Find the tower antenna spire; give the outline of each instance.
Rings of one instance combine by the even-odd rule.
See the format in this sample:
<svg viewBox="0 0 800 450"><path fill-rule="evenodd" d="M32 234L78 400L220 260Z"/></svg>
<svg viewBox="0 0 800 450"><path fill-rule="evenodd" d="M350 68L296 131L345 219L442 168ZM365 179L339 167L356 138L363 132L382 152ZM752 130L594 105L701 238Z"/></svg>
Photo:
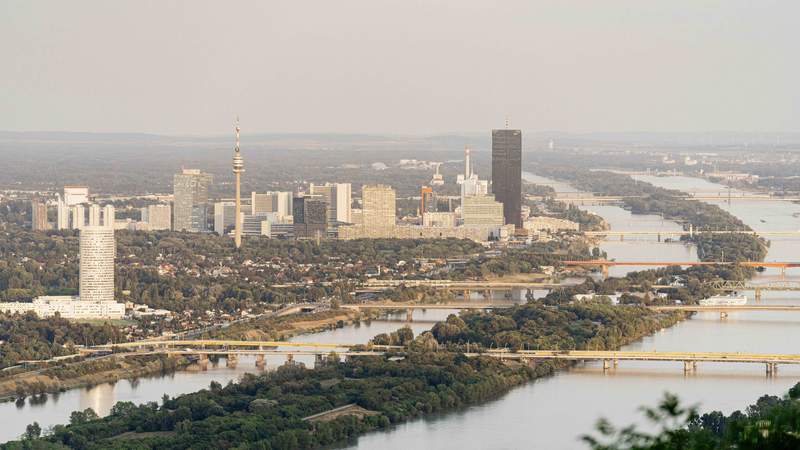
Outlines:
<svg viewBox="0 0 800 450"><path fill-rule="evenodd" d="M235 128L235 146L232 166L235 177L235 197L234 240L235 246L237 249L241 247L242 237L241 196L240 187L240 181L241 175L244 171L244 167L243 160L240 153L240 133L239 118L237 114Z"/></svg>
<svg viewBox="0 0 800 450"><path fill-rule="evenodd" d="M235 152L238 153L240 152L240 131L239 120L239 116L237 115L236 119L235 130L236 134L235 147Z"/></svg>

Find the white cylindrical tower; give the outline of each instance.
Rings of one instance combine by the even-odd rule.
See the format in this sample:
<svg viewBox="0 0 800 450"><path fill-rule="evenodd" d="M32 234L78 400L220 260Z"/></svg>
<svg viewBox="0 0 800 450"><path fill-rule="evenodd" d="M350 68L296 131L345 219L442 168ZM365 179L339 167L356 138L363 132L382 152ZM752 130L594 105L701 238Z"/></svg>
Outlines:
<svg viewBox="0 0 800 450"><path fill-rule="evenodd" d="M114 301L115 247L114 229L103 226L89 226L80 229L80 271L79 275L80 285L79 295L81 300L100 301Z"/></svg>
<svg viewBox="0 0 800 450"><path fill-rule="evenodd" d="M236 138L235 149L233 159L233 172L235 176L235 204L234 239L236 249L241 248L242 236L241 226L242 228L241 208L240 187L241 175L244 171L244 167L243 160L240 153L239 138L239 134L240 130L238 118L237 116L236 128L235 126Z"/></svg>

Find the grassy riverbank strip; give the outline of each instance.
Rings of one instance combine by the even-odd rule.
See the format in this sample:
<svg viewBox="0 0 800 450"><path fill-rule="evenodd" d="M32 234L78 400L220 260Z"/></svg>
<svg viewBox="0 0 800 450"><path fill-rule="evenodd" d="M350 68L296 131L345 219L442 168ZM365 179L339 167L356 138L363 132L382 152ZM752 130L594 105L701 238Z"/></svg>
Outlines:
<svg viewBox="0 0 800 450"><path fill-rule="evenodd" d="M10 376L0 379L0 399L7 400L23 400L28 396L39 397L49 393L61 392L72 389L152 375L172 372L188 365L188 361L183 358L170 357L166 355L148 355L123 357L116 355L110 355L102 358L77 362L54 366Z"/></svg>
<svg viewBox="0 0 800 450"><path fill-rule="evenodd" d="M215 382L206 390L165 400L162 405L118 403L106 418L54 428L51 434L36 442L41 448L65 446L91 449L116 448L318 448L348 441L364 433L435 413L445 412L495 399L517 386L552 373L560 366L545 361L534 366L502 362L487 356L468 358L459 350L469 343L474 348L505 347L514 348L613 349L672 325L683 318L681 314L659 313L637 306L616 307L603 301L575 305L546 306L538 302L495 312L469 312L436 325L432 331L405 342L406 350L395 355L349 358L344 362L334 355L313 370L289 363L273 372L258 376L246 374L241 381L224 387ZM311 421L302 419L347 405L357 405L371 414L340 415L328 421ZM143 437L131 442L131 430ZM127 432L125 441L111 439ZM6 448L20 448L21 441Z"/></svg>
<svg viewBox="0 0 800 450"><path fill-rule="evenodd" d="M64 361L37 369L16 373L10 373L0 378L0 401L24 400L27 396L40 397L46 394L122 380L167 373L183 369L189 366L189 361L182 357L173 357L165 355L119 356L113 354L99 358L81 360L69 362ZM262 318L247 324L241 323L222 330L214 331L211 337L220 338L250 340L286 340L294 336L319 332L343 326L362 316L350 310L329 310L324 312L305 314L295 314L279 317Z"/></svg>

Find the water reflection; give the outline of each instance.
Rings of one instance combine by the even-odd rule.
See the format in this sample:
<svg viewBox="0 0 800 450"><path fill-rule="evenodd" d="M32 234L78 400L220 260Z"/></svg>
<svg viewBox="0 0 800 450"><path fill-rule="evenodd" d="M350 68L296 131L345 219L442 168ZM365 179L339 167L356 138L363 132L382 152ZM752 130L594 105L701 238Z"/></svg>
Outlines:
<svg viewBox="0 0 800 450"><path fill-rule="evenodd" d="M604 371L599 363L588 363L514 390L498 401L469 408L462 412L406 423L386 432L373 433L359 439L351 448L370 449L442 448L446 449L515 448L578 449L587 447L579 441L580 435L590 433L599 417L606 417L616 424L625 425L635 422L645 427L639 407L643 405L655 405L665 392L676 393L689 404L701 404L703 410L718 409L728 413L745 407L764 394L783 395L800 377L800 367L781 366L776 377L768 378L762 365L753 364L701 363L696 373L685 375L681 364L623 361L616 370ZM721 321L718 314L698 314L691 319L626 347L630 350L762 352L797 353L795 342L800 338L800 316L795 313L763 312L738 312ZM800 228L794 214L800 212L800 205L783 202L755 202L733 201L727 209L756 230L795 230ZM659 258L675 261L696 259L695 249L677 244L646 242L625 243L606 241L601 245L611 258L630 260ZM632 216L620 207L583 207L600 213L610 222L612 229L634 229L645 226L672 227L659 217ZM711 190L709 183L692 179L640 177L657 185L680 190ZM774 239L767 260L793 260L800 251L800 240L782 238L779 246ZM800 302L800 292L764 292L763 304L788 304ZM526 179L553 186L559 192L576 192L569 185L526 174ZM770 270L757 276L758 282L776 278L776 271ZM620 276L631 268L611 273Z"/></svg>
<svg viewBox="0 0 800 450"><path fill-rule="evenodd" d="M441 448L445 449L520 448L573 449L586 447L578 440L580 435L591 431L597 418L607 417L617 424L641 423L640 405L654 405L666 391L673 392L690 403L701 403L704 409L720 409L727 413L743 408L764 394L781 395L800 378L800 368L781 365L777 377L767 378L761 365L705 363L699 365L697 374L684 375L681 363L624 362L616 370L604 371L598 363L588 363L514 390L497 401L452 413L403 424L386 432L373 433L359 439L352 447L370 449ZM44 427L67 422L71 411L92 407L100 415L107 414L115 401L158 402L164 393L174 396L207 388L211 380L225 384L249 372L258 372L253 357L241 357L235 368L226 366L224 358L207 370L185 371L163 376L141 378L134 383L124 382L68 391L38 404L30 401L0 404L0 413L7 425L0 430L0 442L18 437L29 423L37 421ZM772 312L738 312L721 321L718 314L700 314L687 321L627 347L631 350L720 351L797 353L795 342L800 339L800 314ZM800 213L800 206L786 202L734 202L728 209L756 230L795 230L800 228L793 213ZM652 259L653 255L669 261L697 260L694 248L677 243L658 243L651 239L633 242L604 241L602 248L613 258L620 260ZM374 321L292 339L297 342L361 343L380 333L388 333L406 324L404 313L384 321ZM611 223L612 229L669 229L679 225L656 216L634 216L618 206L585 207L601 214ZM798 239L774 239L767 260L793 260L800 251ZM429 310L415 312L412 327L416 335L454 311ZM654 184L686 190L695 185L707 190L710 186L701 180L651 177ZM800 303L800 292L764 292L763 304ZM779 278L774 270L757 276L759 282ZM283 358L272 357L266 362L269 370L283 363ZM549 183L562 192L576 191L562 183ZM637 268L617 268L611 274L620 275ZM297 359L311 366L314 357Z"/></svg>
<svg viewBox="0 0 800 450"><path fill-rule="evenodd" d="M117 401L128 401L138 404L149 402L159 402L164 394L175 396L207 388L213 380L224 385L239 378L246 373L259 373L254 356L242 356L235 367L229 367L225 358L220 358L217 364L211 365L205 370L195 366L190 370L111 383L106 383L91 387L70 390L57 395L48 395L28 398L17 402L0 403L0 417L5 418L5 426L0 429L0 442L18 438L29 424L36 421L45 429L57 424L68 423L71 412L91 408L101 416L107 415ZM391 332L406 325L404 314L395 314L384 320L377 320L315 334L296 337L291 341L300 342L318 342L347 344L364 343L377 334ZM435 322L446 318L448 314L456 311L443 310L415 311L414 320L410 325L416 334L430 329ZM267 357L267 370L273 370L285 362L285 357ZM314 366L314 356L302 356L294 359L309 366Z"/></svg>

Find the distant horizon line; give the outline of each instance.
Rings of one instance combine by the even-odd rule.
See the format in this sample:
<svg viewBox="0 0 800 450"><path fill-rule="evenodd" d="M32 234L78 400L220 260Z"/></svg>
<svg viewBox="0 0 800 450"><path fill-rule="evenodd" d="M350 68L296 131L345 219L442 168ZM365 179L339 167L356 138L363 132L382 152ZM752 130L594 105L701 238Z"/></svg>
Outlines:
<svg viewBox="0 0 800 450"><path fill-rule="evenodd" d="M569 136L624 136L628 135L651 136L710 136L717 135L765 137L790 136L800 136L800 131L729 131L723 130L705 131L582 131L536 130L514 127L508 129L516 129L528 134L538 135ZM449 131L414 133L390 132L327 131L261 131L245 133L242 135L259 136L361 136L386 137L414 137L418 138L441 137L478 137L485 136L493 130L504 128L488 128L484 131ZM221 132L217 133L180 133L136 131L96 131L52 130L10 130L0 129L0 135L58 135L77 135L116 136L120 135L169 138L218 138L227 137L234 134Z"/></svg>

